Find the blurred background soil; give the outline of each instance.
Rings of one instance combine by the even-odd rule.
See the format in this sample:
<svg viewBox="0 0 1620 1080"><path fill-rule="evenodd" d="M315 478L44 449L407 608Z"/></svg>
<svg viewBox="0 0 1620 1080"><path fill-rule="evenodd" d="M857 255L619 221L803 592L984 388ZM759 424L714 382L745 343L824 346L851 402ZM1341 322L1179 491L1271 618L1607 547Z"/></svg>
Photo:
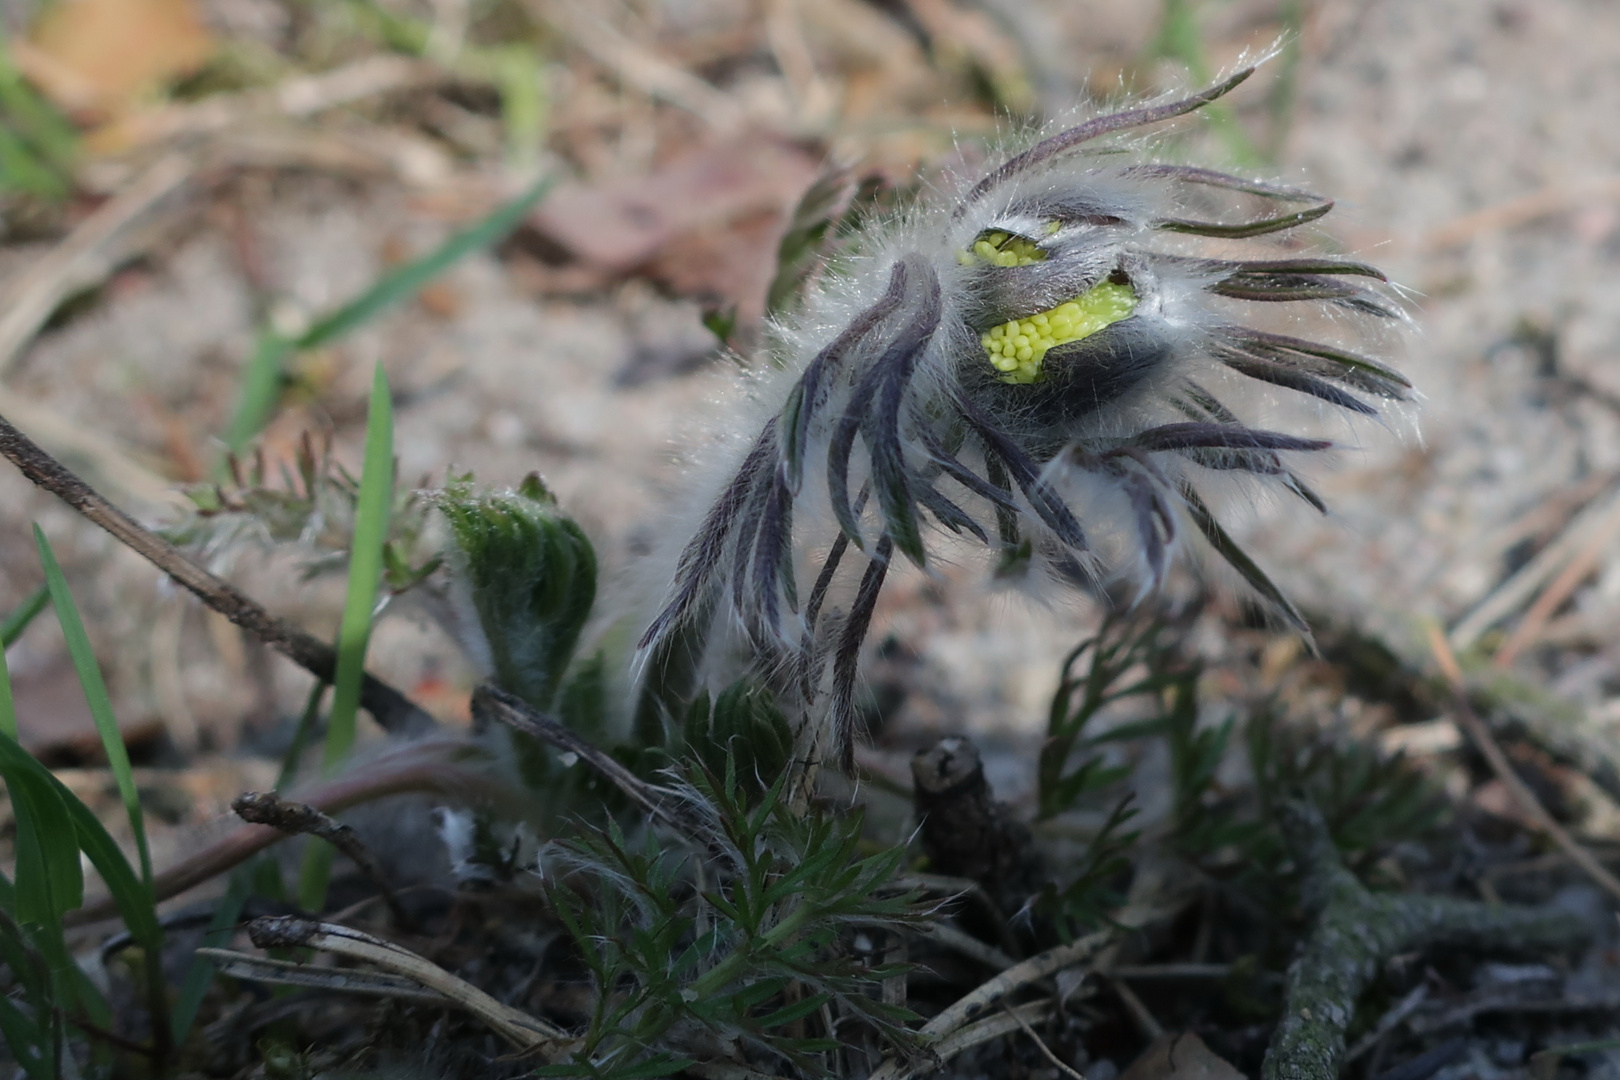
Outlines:
<svg viewBox="0 0 1620 1080"><path fill-rule="evenodd" d="M510 240L461 261L412 298L323 348L295 353L262 449L274 469L312 431L358 472L371 370L382 362L395 390L401 480L436 485L450 466L507 486L536 469L589 532L618 591L682 497L682 465L724 431L736 370L703 319L733 316L740 351L756 338L783 235L806 190L835 168L853 206L901 198L1002 127L1063 117L1096 101L1190 85L1281 38L1284 50L1214 115L1180 127L1202 161L1313 188L1339 200L1327 233L1408 288L1418 333L1403 364L1424 396L1414 434L1376 431L1313 477L1333 509L1324 520L1297 506L1260 507L1240 528L1256 556L1322 625L1355 627L1420 665L1423 619L1575 712L1568 722L1606 740L1620 723L1620 137L1620 7L1603 0L1164 0L374 0L5 0L8 64L67 121L56 155L13 104L5 115L34 158L0 198L0 411L148 524L175 520L187 504L175 492L215 475L255 341L267 329L290 336L546 174L559 182ZM305 680L9 468L0 469L0 614L18 606L42 581L28 523L40 523L63 560L149 784L170 794L169 828L153 828L157 862L271 768L261 756L302 703ZM870 672L897 729L1035 733L1066 653L1098 617L1083 604L1032 605L966 584L909 578L884 594ZM91 725L54 624L42 617L8 655L29 748L109 792ZM425 619L385 618L372 645L372 668L458 723L476 676ZM277 611L328 637L341 610L341 574L299 581L296 553L239 544L213 553L217 566ZM1211 631L1204 647L1214 660L1251 646ZM999 791L1019 792L1018 757L994 766ZM1331 707L1354 722L1358 705L1341 691Z"/></svg>

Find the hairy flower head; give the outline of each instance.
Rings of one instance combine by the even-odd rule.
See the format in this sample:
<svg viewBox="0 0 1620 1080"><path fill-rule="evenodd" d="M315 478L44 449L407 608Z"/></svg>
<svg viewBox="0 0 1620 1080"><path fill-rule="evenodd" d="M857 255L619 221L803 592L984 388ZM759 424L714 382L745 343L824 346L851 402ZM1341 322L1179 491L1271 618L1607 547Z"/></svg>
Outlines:
<svg viewBox="0 0 1620 1080"><path fill-rule="evenodd" d="M679 557L665 605L641 639L654 664L669 665L677 651L693 671L745 655L803 716L804 747L850 762L857 657L895 551L924 569L930 565L930 529L942 528L993 550L1002 575L1038 572L1084 587L1124 580L1144 596L1160 586L1178 549L1203 548L1228 563L1278 617L1304 631L1298 612L1217 522L1203 491L1219 475L1248 474L1323 506L1289 466L1289 456L1326 451L1330 441L1251 426L1227 402L1256 386L1348 415L1378 416L1378 402L1408 398L1410 383L1382 362L1339 344L1364 329L1403 322L1379 270L1337 256L1256 249L1251 238L1282 236L1329 213L1331 201L1303 190L1149 158L1146 145L1114 136L1194 111L1239 85L1252 66L1191 97L1100 116L1013 153L949 202L915 209L846 273L832 276L809 307L827 332L782 330L779 351L791 378L782 404L755 434ZM1210 208L1221 201L1247 208L1237 215Z"/></svg>

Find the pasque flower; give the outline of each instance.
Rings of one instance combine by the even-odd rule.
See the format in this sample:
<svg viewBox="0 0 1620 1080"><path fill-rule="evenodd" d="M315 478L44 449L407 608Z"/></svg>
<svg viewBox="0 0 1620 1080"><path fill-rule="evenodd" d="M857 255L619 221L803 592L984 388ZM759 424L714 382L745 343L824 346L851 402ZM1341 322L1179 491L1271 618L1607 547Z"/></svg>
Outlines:
<svg viewBox="0 0 1620 1080"><path fill-rule="evenodd" d="M1087 587L1125 582L1143 596L1158 587L1179 548L1203 548L1230 565L1277 618L1304 630L1297 611L1214 518L1205 487L1240 473L1281 487L1321 510L1322 502L1292 471L1290 457L1327 450L1328 440L1249 426L1237 406L1293 397L1326 412L1376 417L1379 401L1408 398L1409 381L1383 363L1340 343L1403 321L1380 272L1368 265L1294 246L1256 253L1251 238L1278 239L1328 213L1333 202L1306 191L1151 158L1152 146L1130 132L1192 112L1236 87L1255 70L1250 65L1200 94L1096 117L1015 152L940 207L921 206L867 244L867 253L828 278L800 323L777 334L786 398L751 439L677 560L666 602L640 642L657 666L679 651L701 671L746 660L793 700L803 720L802 748L850 763L858 655L894 554L927 569L938 552L938 527L994 550L1000 573Z"/></svg>

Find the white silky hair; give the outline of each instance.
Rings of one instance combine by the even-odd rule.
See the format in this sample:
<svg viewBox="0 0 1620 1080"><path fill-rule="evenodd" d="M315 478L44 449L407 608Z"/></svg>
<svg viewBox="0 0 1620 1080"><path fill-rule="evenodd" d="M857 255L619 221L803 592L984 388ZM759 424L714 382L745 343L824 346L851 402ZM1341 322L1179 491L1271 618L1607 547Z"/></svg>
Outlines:
<svg viewBox="0 0 1620 1080"><path fill-rule="evenodd" d="M689 614L678 605L700 586L708 619L703 679L712 690L753 667L786 690L784 673L799 671L805 698L819 697L827 660L830 638L850 638L852 581L862 567L845 563L821 627L808 624L805 595L851 519L840 520L829 476L845 475L849 499L870 487L850 562L881 558L884 543L905 544L883 499L866 417L887 404L858 401L862 389L884 390L879 371L935 302L939 313L907 360L892 469L912 479L910 513L931 533L944 521L922 493L960 502L981 530L990 530L994 507L955 474L940 476L940 453L924 435L963 400L965 365L988 364L979 339L1003 279L965 256L979 238L1001 231L1051 252L1035 271L1098 280L1124 272L1135 299L1130 314L1159 352L1082 415L1061 416L1063 450L1033 451L1035 488L1055 493L1086 535L1086 550L1065 552L1054 508L1039 506L1025 479L1003 484L1031 547L1031 583L1083 575L1100 589L1124 583L1141 603L1163 580L1144 532L1144 499L1163 528L1166 561L1212 551L1205 523L1211 508L1251 505L1268 492L1303 491L1290 462L1322 430L1356 442L1371 409L1339 385L1393 399L1404 397L1404 379L1379 366L1368 376L1347 360L1335 386L1242 374L1219 358L1233 329L1254 326L1264 348L1293 349L1319 368L1369 342L1384 354L1410 326L1397 294L1370 287L1347 303L1298 305L1216 296L1212 290L1236 273L1289 274L1288 270L1238 271L1239 263L1198 255L1223 235L1215 225L1173 236L1163 231L1214 189L1285 203L1319 203L1295 216L1303 226L1332 205L1308 193L1164 162L1158 134L1107 130L1096 145L1039 155L1053 134L1083 129L1055 125L1004 142L986 160L1016 164L1033 147L1033 166L950 178L899 211L865 226L816 280L799 311L767 326L761 359L736 380L718 406L687 500L672 516L642 574L644 617L667 604L644 646ZM1215 401L1206 425L1255 437L1255 447L1204 458L1229 464L1208 468L1190 454L1127 452L1131 439L1188 421L1188 396ZM777 582L748 583L770 560L760 515L777 530L769 487L791 473L789 558L798 603L776 602ZM996 433L1017 452L1051 441L1053 421L1027 410L995 415ZM992 437L977 428L982 449L966 446L962 464L977 475L992 471ZM748 526L703 544L707 523L741 517ZM1322 273L1361 274L1354 263L1313 254ZM808 390L807 377L848 338L846 350ZM1203 95L1210 101L1245 77L1241 72ZM1310 329L1308 341L1256 325ZM1263 246L1242 237L1247 266ZM806 437L787 431L803 414ZM1248 426L1276 419L1275 432Z"/></svg>

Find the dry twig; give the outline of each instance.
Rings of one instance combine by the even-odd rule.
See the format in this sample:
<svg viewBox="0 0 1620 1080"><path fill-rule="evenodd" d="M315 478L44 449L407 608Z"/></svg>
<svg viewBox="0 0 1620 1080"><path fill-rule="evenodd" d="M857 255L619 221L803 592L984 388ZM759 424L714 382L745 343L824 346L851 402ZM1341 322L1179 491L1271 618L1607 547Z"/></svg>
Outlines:
<svg viewBox="0 0 1620 1080"><path fill-rule="evenodd" d="M1315 926L1288 971L1284 1013L1267 1052L1262 1071L1263 1080L1337 1080L1345 1052L1345 1031L1364 989L1391 957L1403 952L1441 944L1489 950L1512 950L1544 954L1580 946L1590 939L1592 929L1560 909L1486 904L1447 897L1373 894L1343 865L1321 814L1310 804L1288 801L1279 806L1279 818L1293 855L1303 870L1306 905L1316 911Z"/></svg>
<svg viewBox="0 0 1620 1080"><path fill-rule="evenodd" d="M562 1055L573 1041L566 1032L545 1021L505 1005L461 979L404 948L347 927L286 916L255 919L248 928L250 938L258 948L313 948L369 963L436 992L470 1012L521 1051L540 1050L548 1061Z"/></svg>
<svg viewBox="0 0 1620 1080"><path fill-rule="evenodd" d="M650 816L692 837L696 835L691 825L666 803L660 790L637 777L617 761L553 718L534 709L521 699L486 683L473 692L472 707L475 715L482 714L566 752L575 754L617 787Z"/></svg>
<svg viewBox="0 0 1620 1080"><path fill-rule="evenodd" d="M1003 1004L1003 1012L1012 1018L1046 1058L1063 1074L1077 1080L1085 1080L1084 1076L1057 1056L1027 1021L1017 1012Z"/></svg>
<svg viewBox="0 0 1620 1080"><path fill-rule="evenodd" d="M571 0L528 0L527 7L540 20L559 25L567 34L571 43L627 86L694 114L716 130L731 131L740 126L744 117L737 103L710 83L664 59L652 49L630 39L602 18L596 7Z"/></svg>
<svg viewBox="0 0 1620 1080"><path fill-rule="evenodd" d="M393 975L349 969L327 968L251 955L233 950L206 946L197 948L196 954L213 961L221 973L227 977L331 991L337 993L360 993L411 1000L427 1004L452 1004L444 995L425 989L413 980Z"/></svg>
<svg viewBox="0 0 1620 1080"><path fill-rule="evenodd" d="M1492 660L1498 668L1508 668L1540 635L1551 617L1597 567L1601 559L1608 553L1620 531L1620 507L1609 513L1575 553L1569 562L1536 599Z"/></svg>
<svg viewBox="0 0 1620 1080"><path fill-rule="evenodd" d="M1438 627L1430 627L1430 642L1436 661L1452 690L1457 707L1457 720L1473 741L1510 794L1524 816L1551 839L1596 883L1616 899L1620 899L1620 880L1608 871L1555 820L1515 772L1489 730L1474 712L1467 696L1466 686L1460 666L1445 637Z"/></svg>
<svg viewBox="0 0 1620 1080"><path fill-rule="evenodd" d="M1478 605L1451 630L1449 640L1452 648L1464 650L1476 643L1492 626L1527 602L1571 560L1598 538L1612 538L1620 528L1620 489L1607 497L1590 503L1573 518L1564 532Z"/></svg>
<svg viewBox="0 0 1620 1080"><path fill-rule="evenodd" d="M966 1026L1003 1001L1008 995L1066 968L1090 959L1114 937L1112 929L1091 934L1075 942L1048 950L1008 968L948 1007L920 1029L919 1034L925 1042L936 1039L928 1049L941 1061L975 1043L958 1046L947 1055L946 1048L955 1045L954 1038L966 1035ZM870 1080L902 1080L915 1074L911 1068L890 1059L871 1075ZM997 1032L1003 1034L1018 1027L1016 1023ZM992 1018L987 1024L1003 1018Z"/></svg>
<svg viewBox="0 0 1620 1080"><path fill-rule="evenodd" d="M308 804L282 798L274 792L246 792L232 801L232 809L243 821L270 826L287 835L311 835L327 842L347 857L378 889L396 926L407 927L413 924L376 862L353 829Z"/></svg>
<svg viewBox="0 0 1620 1080"><path fill-rule="evenodd" d="M1460 244L1482 233L1507 230L1551 214L1566 211L1587 202L1620 199L1620 177L1611 176L1587 181L1583 183L1550 187L1465 215L1419 237L1416 246L1422 251L1432 253Z"/></svg>
<svg viewBox="0 0 1620 1080"><path fill-rule="evenodd" d="M331 780L298 793L301 801L328 814L388 796L412 792L432 792L450 795L478 794L486 798L493 792L489 775L454 765L454 757L476 752L478 748L462 738L436 738L412 742ZM283 838L283 833L267 825L243 824L200 851L155 874L153 883L154 899L161 902L222 874ZM68 914L64 921L71 926L84 925L117 915L118 908L110 896L103 896Z"/></svg>
<svg viewBox="0 0 1620 1080"><path fill-rule="evenodd" d="M90 426L62 415L47 405L0 384L0 415L24 416L30 431L68 456L86 461L93 475L111 485L114 490L142 505L179 508L189 505L167 479L136 461L119 445Z"/></svg>
<svg viewBox="0 0 1620 1080"><path fill-rule="evenodd" d="M119 147L162 140L204 136L232 130L253 119L271 117L301 118L378 95L447 82L457 77L456 73L440 66L397 55L375 55L323 73L290 77L267 89L216 94L196 103L172 105L130 116L95 134L97 141Z"/></svg>
<svg viewBox="0 0 1620 1080"><path fill-rule="evenodd" d="M957 928L949 923L941 921L925 924L918 928L919 935L934 941L944 947L995 970L1004 970L1016 964L1017 960L1005 952Z"/></svg>
<svg viewBox="0 0 1620 1080"><path fill-rule="evenodd" d="M0 320L0 377L4 376L14 359L70 294L103 278L112 265L106 250L127 227L173 193L181 189L191 176L191 165L183 155L171 154L160 159L114 198L99 207L52 250L32 264L9 293Z"/></svg>

